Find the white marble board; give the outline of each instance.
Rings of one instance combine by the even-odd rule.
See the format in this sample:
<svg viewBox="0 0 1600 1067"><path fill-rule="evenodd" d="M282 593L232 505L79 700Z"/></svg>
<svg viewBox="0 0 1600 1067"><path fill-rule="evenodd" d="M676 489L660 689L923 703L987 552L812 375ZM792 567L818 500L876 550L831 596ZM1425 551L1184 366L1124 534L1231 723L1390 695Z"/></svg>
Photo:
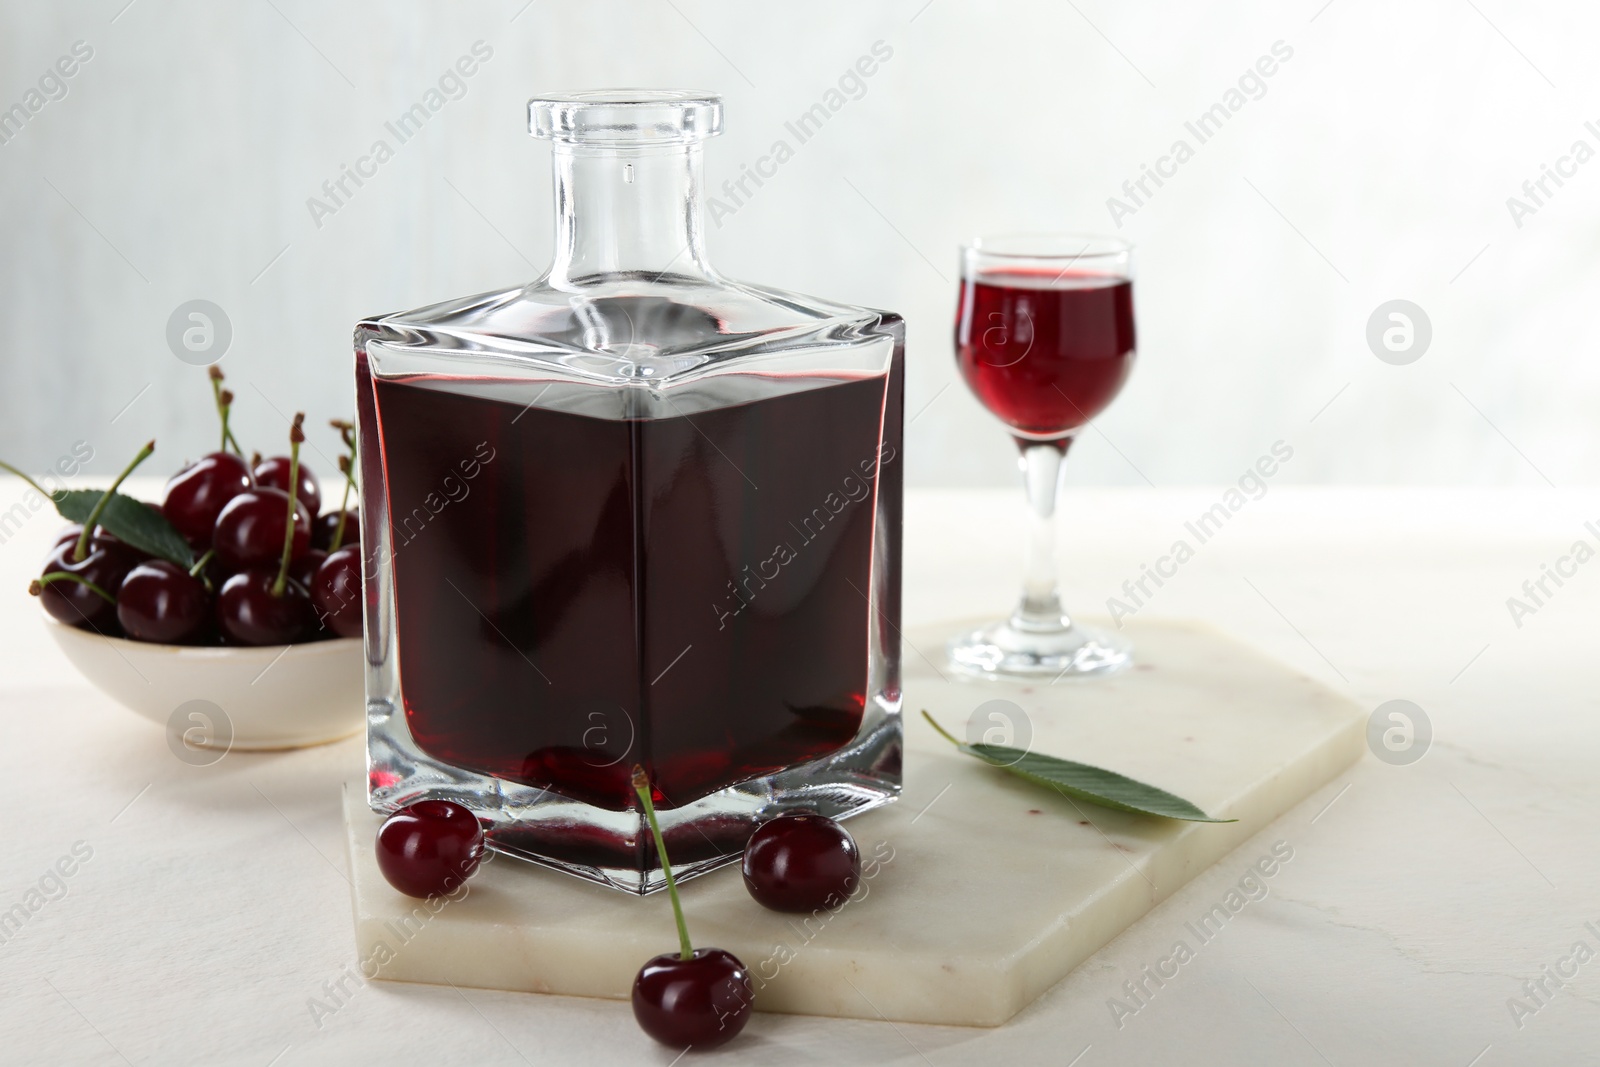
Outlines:
<svg viewBox="0 0 1600 1067"><path fill-rule="evenodd" d="M695 943L737 953L753 974L760 1010L926 1023L999 1026L1174 891L1348 767L1364 750L1364 711L1324 685L1200 624L1143 621L1126 628L1136 646L1137 667L1110 678L1030 686L956 681L937 656L951 625L910 632L905 650L906 786L901 802L849 821L871 873L856 901L814 920L768 912L749 899L735 865L691 881L682 892ZM367 809L359 782L345 795L359 965L379 978L544 993L625 998L640 964L677 943L666 894L641 899L503 857L483 866L463 900L436 907L399 895L379 875L371 847L379 819ZM1179 823L1073 803L960 754L921 721L924 707L957 734L980 703L1009 699L1027 712L1034 750L1105 766L1179 793L1232 825Z"/></svg>

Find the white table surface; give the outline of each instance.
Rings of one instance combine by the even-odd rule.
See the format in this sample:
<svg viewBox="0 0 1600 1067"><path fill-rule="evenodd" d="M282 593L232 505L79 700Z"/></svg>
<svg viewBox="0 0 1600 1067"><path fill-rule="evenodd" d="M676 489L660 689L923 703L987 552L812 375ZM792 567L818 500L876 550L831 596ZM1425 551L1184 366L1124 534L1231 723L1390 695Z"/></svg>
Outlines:
<svg viewBox="0 0 1600 1067"><path fill-rule="evenodd" d="M1249 504L1157 593L1146 613L1204 618L1374 706L1394 698L1412 699L1430 715L1436 737L1424 759L1403 768L1370 758L1199 877L997 1031L757 1014L740 1040L711 1060L765 1064L1309 1064L1571 1065L1600 1058L1600 858L1595 847L1600 753L1600 561L1587 564L1518 629L1505 601L1572 546L1600 514L1600 493L1550 490L1317 490L1281 486ZM409 1063L670 1064L675 1056L638 1032L625 1003L381 983L357 986L338 792L360 769L361 741L268 756L233 753L206 769L178 762L158 730L89 689L52 646L24 589L59 523L46 512L0 546L0 728L6 767L0 793L9 821L0 869L0 912L19 902L78 841L93 854L0 950L0 1063L295 1065ZM990 491L915 491L908 498L906 613L915 624L1001 609L1018 573L1019 497ZM1160 555L1221 489L1069 491L1063 540L1068 605L1103 615L1105 598ZM1250 905L1118 1028L1107 1001L1165 955L1196 921L1279 839L1295 852ZM1519 1020L1507 1003L1581 941L1597 954ZM342 978L349 997L318 1025L309 1004ZM0 479L0 502L18 499L18 483Z"/></svg>

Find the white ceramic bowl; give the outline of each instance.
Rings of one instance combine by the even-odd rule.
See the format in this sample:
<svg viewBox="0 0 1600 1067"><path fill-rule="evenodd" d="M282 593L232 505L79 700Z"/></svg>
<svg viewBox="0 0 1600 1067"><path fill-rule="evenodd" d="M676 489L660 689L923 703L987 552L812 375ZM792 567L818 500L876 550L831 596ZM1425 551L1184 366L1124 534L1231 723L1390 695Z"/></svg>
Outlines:
<svg viewBox="0 0 1600 1067"><path fill-rule="evenodd" d="M280 749L322 744L351 735L364 725L364 688L361 639L351 637L303 644L252 648L175 646L111 638L47 620L50 634L80 673L102 692L193 746L223 749Z"/></svg>

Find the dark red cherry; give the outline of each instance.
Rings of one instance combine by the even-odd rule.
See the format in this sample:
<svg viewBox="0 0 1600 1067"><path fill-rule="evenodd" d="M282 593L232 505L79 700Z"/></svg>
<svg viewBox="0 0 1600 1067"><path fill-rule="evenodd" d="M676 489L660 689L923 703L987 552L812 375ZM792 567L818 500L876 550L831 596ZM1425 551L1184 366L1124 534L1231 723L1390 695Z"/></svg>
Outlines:
<svg viewBox="0 0 1600 1067"><path fill-rule="evenodd" d="M274 456L256 463L254 471L257 486L268 487L287 492L291 468L291 456ZM320 485L314 473L303 462L299 465L297 497L306 507L312 518L316 517L320 509L321 500Z"/></svg>
<svg viewBox="0 0 1600 1067"><path fill-rule="evenodd" d="M217 517L227 503L239 494L252 488L250 470L245 460L230 452L212 452L185 468L168 481L161 510L168 520L191 545L202 550L210 546Z"/></svg>
<svg viewBox="0 0 1600 1067"><path fill-rule="evenodd" d="M236 569L256 565L276 564L283 552L289 502L287 494L278 489L258 488L241 493L227 502L217 517L211 544L216 551L216 558L225 566ZM297 504L291 560L303 556L310 546L310 517L303 504Z"/></svg>
<svg viewBox="0 0 1600 1067"><path fill-rule="evenodd" d="M328 553L314 546L291 564L288 573L289 579L303 588L310 594L317 569L326 558ZM313 600L313 619L307 632L302 639L307 641L318 640L334 636L326 626Z"/></svg>
<svg viewBox="0 0 1600 1067"><path fill-rule="evenodd" d="M362 567L359 545L348 545L330 553L317 570L310 586L313 603L318 620L340 637L359 637L363 634Z"/></svg>
<svg viewBox="0 0 1600 1067"><path fill-rule="evenodd" d="M687 961L677 952L652 957L639 971L632 989L632 1005L637 1022L646 1033L663 1044L676 1048L691 1046L698 1050L716 1047L735 1037L745 1027L752 1009L753 989L747 970L738 958L719 948L696 949Z"/></svg>
<svg viewBox="0 0 1600 1067"><path fill-rule="evenodd" d="M148 554L133 548L101 526L97 526L91 538L92 543L104 544L116 546L137 560L153 558ZM63 544L74 546L81 534L82 524L73 523L58 532L54 543L57 547ZM159 510L156 505L145 504L153 509Z"/></svg>
<svg viewBox="0 0 1600 1067"><path fill-rule="evenodd" d="M295 581L310 593L312 589L312 583L317 570L328 555L326 551L313 547L292 562L289 571L289 578Z"/></svg>
<svg viewBox="0 0 1600 1067"><path fill-rule="evenodd" d="M851 835L834 820L815 814L782 815L759 826L745 847L742 869L746 887L757 902L770 909L791 912L810 912L833 909L843 904L859 883L861 863L858 848Z"/></svg>
<svg viewBox="0 0 1600 1067"><path fill-rule="evenodd" d="M280 594L272 592L278 569L270 567L252 567L230 576L218 592L215 608L216 623L230 644L254 646L288 644L299 640L313 623L310 599L304 588L291 581L286 581Z"/></svg>
<svg viewBox="0 0 1600 1067"><path fill-rule="evenodd" d="M333 539L341 514L336 510L318 517L313 528L313 546L331 551ZM353 509L345 512L346 518L340 546L360 544L360 530L359 513Z"/></svg>
<svg viewBox="0 0 1600 1067"><path fill-rule="evenodd" d="M188 571L165 560L150 560L135 566L124 580L117 595L116 617L126 635L136 640L170 644L186 644L196 642L206 631L211 616L211 601L201 581L189 575Z"/></svg>
<svg viewBox="0 0 1600 1067"><path fill-rule="evenodd" d="M480 862L484 846L484 834L476 817L462 805L446 800L423 800L412 803L389 816L378 831L375 847L380 871L394 888L410 896L424 898L451 893L475 872Z"/></svg>
<svg viewBox="0 0 1600 1067"><path fill-rule="evenodd" d="M65 572L93 583L114 599L124 579L139 561L135 553L121 542L96 535L90 539L84 560L74 560L76 538L59 542L47 557L41 576L57 572ZM41 603L50 615L63 623L107 634L116 632L116 606L88 587L78 581L56 580L43 585L40 591Z"/></svg>
<svg viewBox="0 0 1600 1067"><path fill-rule="evenodd" d="M206 564L201 575L210 587L210 592L214 595L221 587L238 569L224 564L213 555L212 559Z"/></svg>

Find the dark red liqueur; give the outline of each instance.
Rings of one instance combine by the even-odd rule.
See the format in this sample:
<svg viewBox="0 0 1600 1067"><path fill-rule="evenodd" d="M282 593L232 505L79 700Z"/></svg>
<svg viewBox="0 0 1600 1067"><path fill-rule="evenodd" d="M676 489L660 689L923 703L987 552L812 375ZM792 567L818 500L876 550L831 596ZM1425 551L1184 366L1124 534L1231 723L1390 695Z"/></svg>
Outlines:
<svg viewBox="0 0 1600 1067"><path fill-rule="evenodd" d="M880 375L656 419L607 419L531 406L526 385L477 379L411 377L372 382L388 498L400 678L408 724L418 746L442 762L620 811L633 805L626 767L644 762L663 808L681 805L733 784L833 753L858 733L865 701L878 444L887 379Z"/></svg>
<svg viewBox="0 0 1600 1067"><path fill-rule="evenodd" d="M958 364L972 391L991 412L1023 435L1039 438L1060 436L1078 429L1101 412L1119 392L1131 369L1135 350L1132 283L1126 280L1089 275L1013 271L988 273L962 283L956 330Z"/></svg>

